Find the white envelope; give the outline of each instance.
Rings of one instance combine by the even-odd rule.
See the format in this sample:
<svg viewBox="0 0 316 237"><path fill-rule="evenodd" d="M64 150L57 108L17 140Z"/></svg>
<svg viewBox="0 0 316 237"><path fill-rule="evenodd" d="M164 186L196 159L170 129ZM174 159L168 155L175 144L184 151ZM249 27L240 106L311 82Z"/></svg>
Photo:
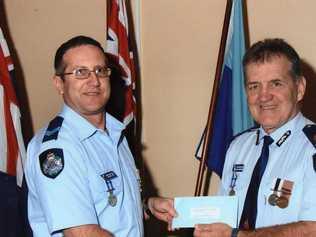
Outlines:
<svg viewBox="0 0 316 237"><path fill-rule="evenodd" d="M179 228L194 227L195 224L207 224L219 222L229 224L232 228L236 228L237 222L238 198L235 196L205 196L201 197L176 197L174 201L174 206L179 216L173 219L172 226L174 228Z"/></svg>

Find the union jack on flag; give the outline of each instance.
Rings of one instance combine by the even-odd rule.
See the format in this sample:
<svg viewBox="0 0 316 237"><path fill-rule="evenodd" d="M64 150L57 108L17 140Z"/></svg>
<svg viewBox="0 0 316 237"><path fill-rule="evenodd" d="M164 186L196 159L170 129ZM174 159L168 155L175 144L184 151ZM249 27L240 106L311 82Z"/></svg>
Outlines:
<svg viewBox="0 0 316 237"><path fill-rule="evenodd" d="M12 82L12 77L14 68L6 41L0 28L0 102L0 171L17 176L17 184L21 187L23 175L23 165L25 161L26 155L22 134L20 120L21 115L16 96Z"/></svg>
<svg viewBox="0 0 316 237"><path fill-rule="evenodd" d="M126 89L125 91L123 123L126 125L130 123L133 119L136 120L136 102L134 94L135 90L135 68L133 54L130 43L130 39L128 23L128 18L126 8L126 4L125 0L109 0L108 3L109 10L107 16L107 44L106 51L111 60L114 61L117 66L119 66L120 72L120 77L124 80Z"/></svg>

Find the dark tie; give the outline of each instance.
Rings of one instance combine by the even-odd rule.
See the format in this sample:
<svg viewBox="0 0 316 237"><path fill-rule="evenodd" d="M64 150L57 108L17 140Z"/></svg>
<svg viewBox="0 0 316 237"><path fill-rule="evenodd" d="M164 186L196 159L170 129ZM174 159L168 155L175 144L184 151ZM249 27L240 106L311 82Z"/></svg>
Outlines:
<svg viewBox="0 0 316 237"><path fill-rule="evenodd" d="M264 136L264 141L262 149L261 154L257 162L253 171L250 183L248 189L241 218L239 228L242 229L255 229L256 218L257 214L257 201L258 191L263 173L264 173L268 161L269 153L269 145L273 144L273 139L269 136Z"/></svg>

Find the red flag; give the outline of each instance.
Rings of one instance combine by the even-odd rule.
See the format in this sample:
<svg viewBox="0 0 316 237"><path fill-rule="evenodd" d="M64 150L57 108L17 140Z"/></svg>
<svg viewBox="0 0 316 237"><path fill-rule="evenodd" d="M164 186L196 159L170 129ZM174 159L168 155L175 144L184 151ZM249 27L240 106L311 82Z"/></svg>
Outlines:
<svg viewBox="0 0 316 237"><path fill-rule="evenodd" d="M136 119L136 102L134 94L135 88L135 68L133 56L133 52L130 45L128 22L128 18L126 9L125 0L109 0L109 10L107 16L107 47L106 51L114 62L120 67L120 77L124 80L126 88L124 102L125 105L124 110L124 116L123 121L126 125L134 119Z"/></svg>
<svg viewBox="0 0 316 237"><path fill-rule="evenodd" d="M20 111L18 105L17 100L11 79L10 72L14 69L9 52L6 41L3 36L2 31L0 27L0 45L1 43L0 52L0 125L1 145L0 170L11 175L17 175L17 183L21 186L23 174L23 165L25 158L25 149L21 131L20 118Z"/></svg>

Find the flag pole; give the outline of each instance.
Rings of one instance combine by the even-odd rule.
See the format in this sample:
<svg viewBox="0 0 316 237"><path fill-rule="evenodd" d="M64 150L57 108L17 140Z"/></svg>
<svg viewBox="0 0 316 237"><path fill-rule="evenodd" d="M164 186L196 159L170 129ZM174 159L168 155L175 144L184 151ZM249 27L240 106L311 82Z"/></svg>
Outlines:
<svg viewBox="0 0 316 237"><path fill-rule="evenodd" d="M225 14L224 22L222 30L222 34L221 38L215 75L213 86L211 99L208 116L207 123L203 145L201 159L199 167L198 175L195 188L195 196L201 196L201 191L203 182L207 156L207 150L210 140L210 134L213 129L213 121L215 108L216 100L218 96L218 92L222 70L225 52L225 47L227 39L229 24L232 7L233 0L227 0Z"/></svg>

